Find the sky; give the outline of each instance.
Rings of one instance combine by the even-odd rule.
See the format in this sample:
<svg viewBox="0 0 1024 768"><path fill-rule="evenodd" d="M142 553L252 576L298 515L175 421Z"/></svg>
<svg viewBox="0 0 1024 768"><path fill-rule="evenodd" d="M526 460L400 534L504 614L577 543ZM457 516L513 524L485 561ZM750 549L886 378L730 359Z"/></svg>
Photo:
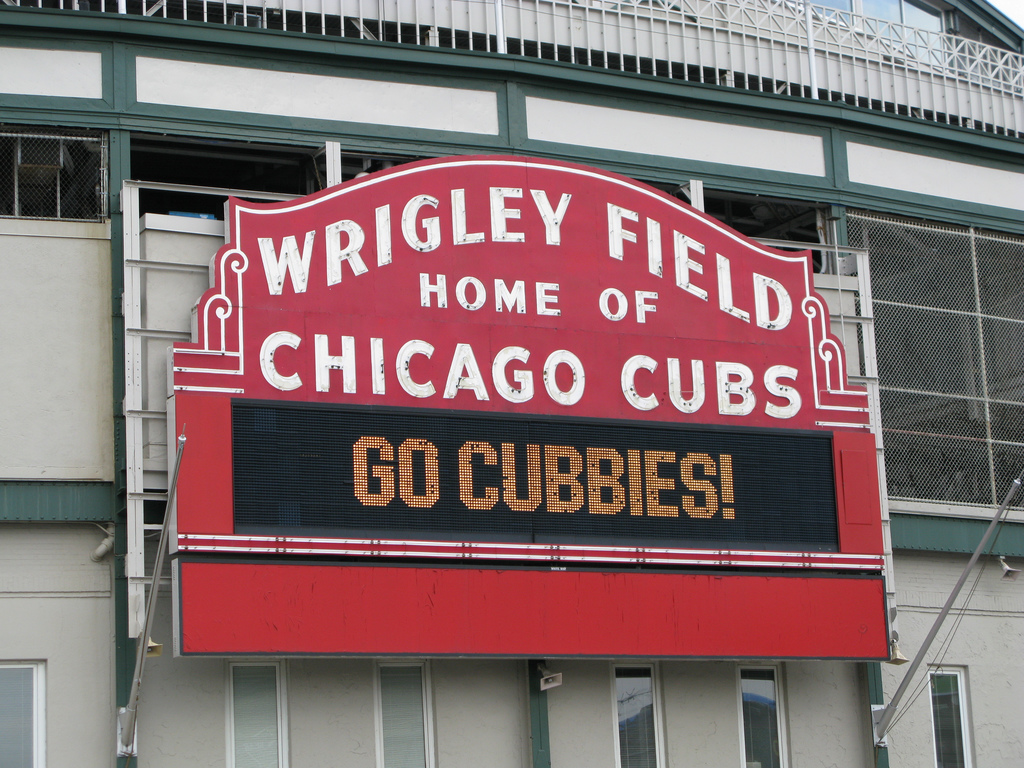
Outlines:
<svg viewBox="0 0 1024 768"><path fill-rule="evenodd" d="M1024 0L989 0L992 4L1020 26L1024 27Z"/></svg>

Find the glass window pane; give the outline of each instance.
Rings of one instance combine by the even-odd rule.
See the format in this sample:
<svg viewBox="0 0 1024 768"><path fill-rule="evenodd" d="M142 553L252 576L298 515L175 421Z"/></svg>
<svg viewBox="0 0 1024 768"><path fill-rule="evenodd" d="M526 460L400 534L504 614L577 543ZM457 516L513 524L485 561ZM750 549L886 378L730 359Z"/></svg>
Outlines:
<svg viewBox="0 0 1024 768"><path fill-rule="evenodd" d="M744 743L746 764L747 768L781 768L781 754L779 738L776 683L774 670L769 669L759 670L741 670L741 685Z"/></svg>
<svg viewBox="0 0 1024 768"><path fill-rule="evenodd" d="M426 755L422 668L418 666L383 666L379 668L381 697L384 768L426 768Z"/></svg>
<svg viewBox="0 0 1024 768"><path fill-rule="evenodd" d="M836 9L842 11L852 11L852 4L851 0L818 0L811 4L820 5Z"/></svg>
<svg viewBox="0 0 1024 768"><path fill-rule="evenodd" d="M279 746L277 690L277 668L273 666L245 666L232 666L232 683L234 750L235 768L278 768Z"/></svg>
<svg viewBox="0 0 1024 768"><path fill-rule="evenodd" d="M863 14L870 17L882 19L895 22L900 22L901 18L900 5L899 0L863 0Z"/></svg>
<svg viewBox="0 0 1024 768"><path fill-rule="evenodd" d="M33 768L33 685L34 669L30 667L0 667L0 765L4 768Z"/></svg>
<svg viewBox="0 0 1024 768"><path fill-rule="evenodd" d="M942 33L942 19L941 12L925 5L904 0L904 23L908 26L938 33Z"/></svg>
<svg viewBox="0 0 1024 768"><path fill-rule="evenodd" d="M958 675L952 674L933 673L931 680L931 691L936 759L938 768L966 768L964 737L962 730L961 701Z"/></svg>
<svg viewBox="0 0 1024 768"><path fill-rule="evenodd" d="M620 768L656 768L657 760L652 669L645 667L624 667L615 669L616 697L620 764Z"/></svg>

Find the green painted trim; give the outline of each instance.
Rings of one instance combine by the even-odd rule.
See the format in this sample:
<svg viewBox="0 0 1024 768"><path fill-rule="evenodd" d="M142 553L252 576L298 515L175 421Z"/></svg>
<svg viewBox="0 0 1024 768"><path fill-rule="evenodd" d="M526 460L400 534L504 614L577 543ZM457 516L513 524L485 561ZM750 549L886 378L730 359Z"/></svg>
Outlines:
<svg viewBox="0 0 1024 768"><path fill-rule="evenodd" d="M872 706L885 704L880 662L866 662L865 667L867 675L869 702Z"/></svg>
<svg viewBox="0 0 1024 768"><path fill-rule="evenodd" d="M864 666L866 673L869 698L869 702L872 706L885 704L881 667L881 662L866 662ZM874 762L875 768L889 768L888 748L884 747L874 747Z"/></svg>
<svg viewBox="0 0 1024 768"><path fill-rule="evenodd" d="M841 245L849 245L848 226L847 209L840 206L830 206L829 215L835 222L837 243Z"/></svg>
<svg viewBox="0 0 1024 768"><path fill-rule="evenodd" d="M650 98L667 97L678 103L679 98L722 105L752 107L763 116L764 110L786 112L795 119L823 118L831 124L837 121L884 126L887 131L959 141L1024 154L1024 143L1004 137L978 133L961 127L928 123L908 117L852 108L844 103L813 100L798 97L737 90L724 87L600 69L580 65L492 53L399 45L347 38L330 38L269 30L258 30L167 19L155 19L109 14L38 9L0 8L0 12L10 16L5 27L42 28L49 35L79 32L122 35L168 44L175 55L188 57L190 47L209 52L211 46L231 46L246 63L298 60L321 65L327 60L334 66L348 66L361 59L371 70L401 70L435 76L440 83L450 80L453 68L480 77L507 77L519 80L560 81L571 84L570 90L592 86L597 93L634 93Z"/></svg>
<svg viewBox="0 0 1024 768"><path fill-rule="evenodd" d="M47 481L32 481L0 480L0 520L7 521L108 522L112 521L112 484L107 482Z"/></svg>
<svg viewBox="0 0 1024 768"><path fill-rule="evenodd" d="M509 146L513 151L520 152L528 140L528 125L525 99L526 97L518 82L509 81L506 87L507 105L506 103L507 115L506 134Z"/></svg>
<svg viewBox="0 0 1024 768"><path fill-rule="evenodd" d="M995 209L967 202L948 199L940 199L903 191L857 185L857 189L838 193L832 202L852 208L864 209L877 213L883 213L942 222L962 226L972 226L984 229L989 229L1006 234L1024 234L1024 215L1014 209ZM993 213L1000 210L1006 213Z"/></svg>
<svg viewBox="0 0 1024 768"><path fill-rule="evenodd" d="M911 514L894 514L889 518L893 549L971 554L975 550L989 524L990 520L931 516ZM1004 522L997 531L995 541L988 547L987 554L1014 557L1024 557L1024 523Z"/></svg>
<svg viewBox="0 0 1024 768"><path fill-rule="evenodd" d="M121 303L124 275L124 227L120 195L123 181L131 178L130 157L130 138L129 133L115 130L110 132L109 151L109 205L111 225L111 295L113 367L112 408L114 432L114 458L117 483L114 501L115 517L114 567L115 663L115 699L118 709L127 703L134 671L135 641L128 636L128 580L125 568L127 546L126 481L126 425L122 405L125 394L125 326ZM120 78L115 78L115 103L123 104L125 84ZM117 768L127 768L133 759L120 757L115 760Z"/></svg>
<svg viewBox="0 0 1024 768"><path fill-rule="evenodd" d="M522 85L524 119L526 97L621 110L635 114L640 121L647 115L654 115L794 134L821 139L824 176L783 172L676 157L656 156L645 153L536 140L525 138L516 148L532 155L555 158L570 158L580 162L596 164L639 178L670 182L699 177L710 187L728 190L730 184L737 191L755 191L751 185L761 185L816 199L834 188L830 158L830 127L797 120L766 120L766 115L744 111L725 112L702 105L693 105L680 100L651 99L649 93L633 94L629 98L604 91L572 91Z"/></svg>
<svg viewBox="0 0 1024 768"><path fill-rule="evenodd" d="M1024 218L1016 211L848 183L844 142L850 139L894 147L911 152L1012 169L1024 168L1024 142L885 113L869 112L843 104L752 92L514 56L363 41L138 17L3 7L0 12L6 38L22 41L45 34L65 45L101 45L117 39L111 59L114 107L101 110L64 100L60 105L22 104L0 107L0 120L61 124L237 140L239 123L247 126L246 139L313 147L328 139L341 141L346 150L429 156L503 152L524 153L597 165L637 178L666 184L699 177L711 189L762 194L976 226L1011 233L1024 233ZM496 91L498 95L499 136L457 134L394 127L134 104L133 70L135 54L294 71L402 81ZM647 112L664 112L735 124L775 128L825 137L828 178L769 172L735 166L526 141L524 96L526 92Z"/></svg>
<svg viewBox="0 0 1024 768"><path fill-rule="evenodd" d="M529 710L531 744L532 768L551 768L550 745L547 692L540 689L540 683L542 676L540 661L532 660L528 662Z"/></svg>
<svg viewBox="0 0 1024 768"><path fill-rule="evenodd" d="M17 48L41 50L78 51L97 53L101 54L101 83L102 95L99 99L72 97L55 97L12 94L3 94L4 106L14 108L48 107L61 110L66 109L78 111L103 110L112 108L109 72L111 67L111 57L112 45L111 41L95 40L79 40L63 37L16 37L1 36L0 41L0 48ZM7 20L1 15L0 20Z"/></svg>
<svg viewBox="0 0 1024 768"><path fill-rule="evenodd" d="M246 138L294 144L299 136L311 146L320 146L325 139L376 143L375 151L441 155L506 151L507 100L505 83L492 78L481 78L465 71L425 73L423 66L410 71L376 62L352 61L350 57L322 57L315 60L265 56L259 59L241 58L236 53L179 47L167 49L125 44L124 63L119 69L127 81L119 114L119 127L129 130L158 133L178 133L183 135L237 138L239 124L251 127ZM270 71L450 88L494 94L498 133L493 135L354 122L150 104L136 101L135 84L135 60L139 56ZM395 147L404 144L409 148L402 150Z"/></svg>

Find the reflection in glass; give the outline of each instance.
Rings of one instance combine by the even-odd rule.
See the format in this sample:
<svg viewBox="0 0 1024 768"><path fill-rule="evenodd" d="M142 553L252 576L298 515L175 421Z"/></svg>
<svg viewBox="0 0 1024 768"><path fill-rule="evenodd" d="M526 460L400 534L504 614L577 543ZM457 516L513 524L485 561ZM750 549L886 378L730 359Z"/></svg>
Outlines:
<svg viewBox="0 0 1024 768"><path fill-rule="evenodd" d="M656 768L657 764L652 669L648 667L619 667L615 672L620 768Z"/></svg>
<svg viewBox="0 0 1024 768"><path fill-rule="evenodd" d="M938 768L966 768L966 756L962 726L963 721L958 673L948 674L935 672L931 676L931 692L936 760Z"/></svg>
<svg viewBox="0 0 1024 768"><path fill-rule="evenodd" d="M747 768L781 768L781 755L779 738L776 684L774 669L748 669L741 671L741 687L744 743L746 764Z"/></svg>

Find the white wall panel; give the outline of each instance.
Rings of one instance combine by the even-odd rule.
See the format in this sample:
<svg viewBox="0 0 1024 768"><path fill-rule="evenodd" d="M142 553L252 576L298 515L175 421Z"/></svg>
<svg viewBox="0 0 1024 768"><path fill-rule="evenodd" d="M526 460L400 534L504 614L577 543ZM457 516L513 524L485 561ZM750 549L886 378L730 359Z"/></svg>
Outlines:
<svg viewBox="0 0 1024 768"><path fill-rule="evenodd" d="M88 558L105 534L93 525L69 525L3 523L0 535L0 661L44 661L46 681L46 757L48 766L74 766L78 768L106 768L114 763L114 682L113 603L110 597L112 578L112 557L96 564Z"/></svg>
<svg viewBox="0 0 1024 768"><path fill-rule="evenodd" d="M530 755L526 668L525 661L508 660L440 659L432 661L431 672L434 699L435 741L439 768L446 766L501 768L522 768L530 765Z"/></svg>
<svg viewBox="0 0 1024 768"><path fill-rule="evenodd" d="M846 142L850 181L884 188L1012 209L1024 210L1024 174L922 155L850 142Z"/></svg>
<svg viewBox="0 0 1024 768"><path fill-rule="evenodd" d="M617 725L612 691L611 668L607 661L552 660L548 664L552 672L563 673L563 684L548 691L549 725L551 765L557 768L615 768L617 763L615 753L614 729Z"/></svg>
<svg viewBox="0 0 1024 768"><path fill-rule="evenodd" d="M358 79L140 57L136 61L138 101L144 103L279 116L375 124L409 128L491 135L498 135L497 96L493 91L464 89L376 80Z"/></svg>
<svg viewBox="0 0 1024 768"><path fill-rule="evenodd" d="M641 152L651 155L821 177L826 175L823 139L818 136L628 110L559 101L534 97L526 97L528 135L530 139L625 152Z"/></svg>
<svg viewBox="0 0 1024 768"><path fill-rule="evenodd" d="M0 306L5 374L0 422L0 477L15 479L50 479L113 480L113 462L110 246L107 225L60 222L5 220L0 225L0 273L8 284L19 288L6 292Z"/></svg>
<svg viewBox="0 0 1024 768"><path fill-rule="evenodd" d="M102 55L97 52L0 47L0 93L55 97L102 98Z"/></svg>
<svg viewBox="0 0 1024 768"><path fill-rule="evenodd" d="M1021 581L1005 581L997 559L984 556L974 569L950 616L946 619L926 660L929 665L941 658L943 664L967 670L965 680L970 724L973 728L974 765L990 768L1018 768L1024 764L1024 733L1020 693L1024 686L1024 592ZM913 657L970 556L902 551L896 553L895 564L901 650ZM934 768L930 697L926 686L923 696L905 698L889 735L891 764L910 768ZM886 701L891 697L908 667L882 664ZM924 664L914 679L913 692L926 673ZM962 617L958 617L969 591L973 591ZM1022 560L1010 558L1009 565L1022 569Z"/></svg>

